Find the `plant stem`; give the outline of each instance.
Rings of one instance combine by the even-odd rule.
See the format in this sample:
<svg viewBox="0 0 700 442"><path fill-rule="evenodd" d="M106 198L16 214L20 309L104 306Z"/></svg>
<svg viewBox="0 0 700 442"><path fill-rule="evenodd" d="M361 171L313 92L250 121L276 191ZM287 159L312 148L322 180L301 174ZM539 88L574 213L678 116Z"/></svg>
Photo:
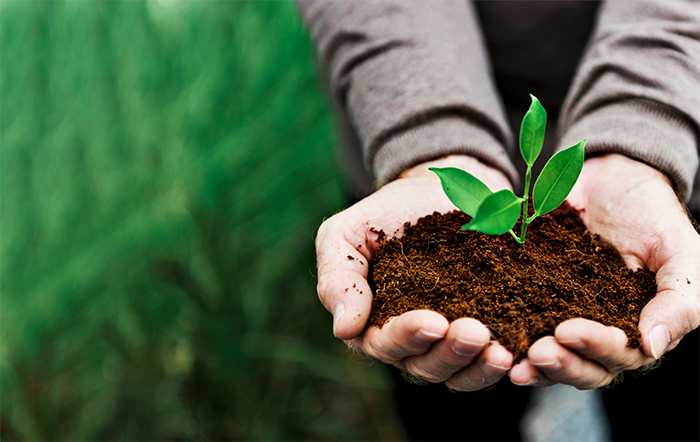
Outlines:
<svg viewBox="0 0 700 442"><path fill-rule="evenodd" d="M528 224L532 221L528 219L529 211L528 213L529 203L529 195L531 176L531 166L527 166L525 181L524 193L521 214L522 212L521 234L519 240L516 239L521 248L524 246L527 229Z"/></svg>
<svg viewBox="0 0 700 442"><path fill-rule="evenodd" d="M521 235L519 243L521 247L523 247L525 242L525 237L529 223L529 221L525 216L522 221Z"/></svg>
<svg viewBox="0 0 700 442"><path fill-rule="evenodd" d="M513 237L516 241L516 242L522 246L521 239L514 233L513 229L510 229L509 232Z"/></svg>

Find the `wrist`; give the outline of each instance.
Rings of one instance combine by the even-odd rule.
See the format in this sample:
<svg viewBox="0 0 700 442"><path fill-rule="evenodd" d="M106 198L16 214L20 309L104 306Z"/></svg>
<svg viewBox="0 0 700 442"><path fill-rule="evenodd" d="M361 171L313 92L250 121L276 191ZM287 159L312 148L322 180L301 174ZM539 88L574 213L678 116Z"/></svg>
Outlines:
<svg viewBox="0 0 700 442"><path fill-rule="evenodd" d="M463 155L452 155L438 159L425 162L404 171L399 177L399 179L408 178L429 177L439 183L439 179L436 174L429 170L429 168L440 168L453 167L458 168L470 173L483 182L493 191L504 189L512 189L512 184L505 174L498 169L487 165L474 157Z"/></svg>
<svg viewBox="0 0 700 442"><path fill-rule="evenodd" d="M596 187L605 187L608 191L614 189L619 193L638 191L643 186L652 185L668 189L669 199L675 196L672 183L664 173L638 160L619 154L611 153L586 159L580 180L586 184L584 191L587 198Z"/></svg>
<svg viewBox="0 0 700 442"><path fill-rule="evenodd" d="M653 179L663 181L672 188L672 183L666 174L645 163L625 155L614 153L608 153L610 154L598 155L586 159L584 163L584 169L590 174L596 174L607 175L624 173L633 176L643 176Z"/></svg>

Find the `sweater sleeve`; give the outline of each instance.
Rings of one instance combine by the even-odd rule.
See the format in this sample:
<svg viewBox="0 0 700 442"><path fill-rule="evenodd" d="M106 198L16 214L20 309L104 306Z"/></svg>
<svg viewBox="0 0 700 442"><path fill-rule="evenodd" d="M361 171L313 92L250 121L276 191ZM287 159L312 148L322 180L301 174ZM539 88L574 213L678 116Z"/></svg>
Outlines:
<svg viewBox="0 0 700 442"><path fill-rule="evenodd" d="M602 6L596 28L564 104L559 124L560 146L565 147L574 144L584 138L588 139L586 153L619 153L642 161L665 173L672 181L677 194L685 201L689 199L693 181L698 167L698 150L700 134L700 0L636 0L632 1L608 1Z"/></svg>
<svg viewBox="0 0 700 442"><path fill-rule="evenodd" d="M419 163L451 154L471 155L500 170L516 185L519 179L506 151L512 147L512 135L493 81L489 63L473 6L465 1L436 0L431 2L399 0L365 1L297 0L299 10L317 44L319 56L333 99L346 113L360 140L365 166L379 186L395 178L403 171Z"/></svg>

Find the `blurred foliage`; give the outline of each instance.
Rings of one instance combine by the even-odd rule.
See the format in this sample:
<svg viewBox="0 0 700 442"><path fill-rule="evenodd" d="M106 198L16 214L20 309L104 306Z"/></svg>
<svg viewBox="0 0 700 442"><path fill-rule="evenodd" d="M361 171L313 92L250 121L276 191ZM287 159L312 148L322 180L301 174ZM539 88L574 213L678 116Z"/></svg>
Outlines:
<svg viewBox="0 0 700 442"><path fill-rule="evenodd" d="M366 361L350 362L343 345L330 335L331 318L315 298L313 236L320 222L344 204L333 146L334 131L329 109L316 82L313 50L291 2L65 2L5 1L0 4L1 263L0 381L2 385L0 435L3 440L280 440L395 439L401 437L382 370Z"/></svg>

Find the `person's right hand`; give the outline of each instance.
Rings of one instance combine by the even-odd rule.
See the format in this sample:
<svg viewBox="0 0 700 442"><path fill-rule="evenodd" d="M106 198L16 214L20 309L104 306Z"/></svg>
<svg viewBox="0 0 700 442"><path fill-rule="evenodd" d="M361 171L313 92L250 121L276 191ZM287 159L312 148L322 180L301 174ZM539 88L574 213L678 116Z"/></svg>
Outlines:
<svg viewBox="0 0 700 442"><path fill-rule="evenodd" d="M439 160L424 163L406 171L397 179L363 200L330 218L321 225L316 240L319 298L328 311L333 314L333 334L360 351L385 363L400 367L415 377L431 382L444 382L451 389L462 391L475 391L493 384L502 378L512 366L513 355L495 341L489 347L490 331L476 319L463 318L450 323L440 314L426 310L412 311L393 318L381 328L375 326L365 329L371 311L372 293L367 280L369 264L378 248L377 236L370 228L401 235L403 224L407 221L414 223L420 218L436 211L445 213L456 209L444 194L438 178L428 167L458 167L471 173L483 181L494 191L511 187L510 182L501 172L485 165L474 158L463 156L450 156Z"/></svg>

